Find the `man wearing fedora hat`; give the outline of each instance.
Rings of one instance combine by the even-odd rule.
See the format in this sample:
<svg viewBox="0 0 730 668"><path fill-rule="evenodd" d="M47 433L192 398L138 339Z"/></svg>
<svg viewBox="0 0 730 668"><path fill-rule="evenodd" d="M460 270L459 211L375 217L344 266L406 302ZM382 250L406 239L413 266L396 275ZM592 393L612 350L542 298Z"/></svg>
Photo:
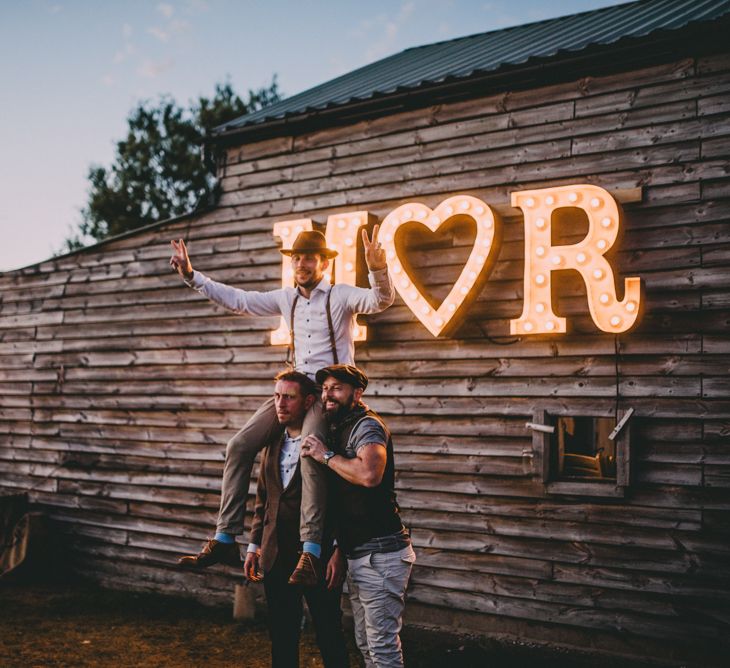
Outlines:
<svg viewBox="0 0 730 668"><path fill-rule="evenodd" d="M354 364L354 326L357 313L378 313L393 304L394 292L387 268L385 253L377 239L378 229L376 224L370 240L366 230L362 231L365 258L369 271L370 289L343 284L331 285L324 275L331 259L337 257L337 251L327 248L325 235L317 231L304 231L299 234L291 248L279 252L291 257L296 286L265 292L242 290L215 281L193 269L183 240L171 241L174 252L169 262L187 284L215 303L240 314L259 316L283 316L288 322L291 334L292 363L295 369L313 378L319 369L337 363ZM269 399L260 407L243 428L227 443L220 507L215 536L207 541L199 554L182 556L178 563L188 567L203 568L215 563L241 565L240 554L233 537L242 533L246 501L252 465L256 454L281 428L277 420L273 399ZM318 464L307 459L302 462L302 494L300 536L303 546L301 557L291 579L292 584L314 585L318 581L320 548L326 504L326 474ZM312 433L323 439L325 430L321 404L318 400L308 412L303 425L303 438Z"/></svg>

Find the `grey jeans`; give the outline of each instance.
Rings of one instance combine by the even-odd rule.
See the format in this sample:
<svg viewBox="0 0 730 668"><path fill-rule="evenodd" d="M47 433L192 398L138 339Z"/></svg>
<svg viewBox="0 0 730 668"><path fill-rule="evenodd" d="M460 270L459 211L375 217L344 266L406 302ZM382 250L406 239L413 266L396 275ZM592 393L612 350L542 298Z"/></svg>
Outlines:
<svg viewBox="0 0 730 668"><path fill-rule="evenodd" d="M221 501L216 531L238 535L243 532L245 509L252 467L256 454L273 440L281 435L281 427L277 419L274 401L272 396L261 406L245 425L227 444L221 494ZM300 540L321 543L326 505L326 468L307 456L301 460L302 492L300 527ZM307 413L302 428L302 438L312 433L325 441L325 425L321 401L319 397Z"/></svg>
<svg viewBox="0 0 730 668"><path fill-rule="evenodd" d="M348 586L354 621L356 642L364 658L366 668L403 667L403 658L399 634L402 626L402 617L405 604L405 592L413 564L416 558L411 545L399 551L386 553L375 552L357 559L348 559Z"/></svg>

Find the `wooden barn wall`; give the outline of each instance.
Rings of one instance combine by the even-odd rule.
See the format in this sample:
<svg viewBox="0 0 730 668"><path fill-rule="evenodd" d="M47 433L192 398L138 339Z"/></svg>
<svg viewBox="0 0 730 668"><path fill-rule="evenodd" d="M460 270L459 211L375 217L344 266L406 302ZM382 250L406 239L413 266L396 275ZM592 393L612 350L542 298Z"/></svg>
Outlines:
<svg viewBox="0 0 730 668"><path fill-rule="evenodd" d="M228 314L185 287L169 269L169 238L187 237L195 267L219 280L250 289L275 289L280 279L280 257L271 229L275 221L307 217L323 224L331 213L365 209L382 218L395 206L414 199L433 206L449 195L469 192L503 212L504 242L498 262L468 321L450 338L435 340L398 299L389 311L367 318L369 342L358 344L356 357L372 378L368 402L384 416L396 436L398 498L419 555L409 595L409 619L437 625L619 651L663 651L667 639L710 646L728 631L727 603L730 590L730 376L730 248L728 155L730 147L730 56L715 56L419 110L356 124L236 147L228 152L220 204L213 212L146 231L32 267L0 275L0 492L28 491L66 537L75 568L110 585L193 595L211 602L230 601L235 575L221 566L199 575L181 572L174 566L176 555L196 551L215 523L225 444L271 390L271 377L281 368L285 350L267 343L277 321ZM626 205L626 235L614 260L620 276L642 276L646 287L646 313L637 331L614 338L592 325L581 284L567 282L557 308L571 320L572 334L512 340L508 322L522 311L523 220L508 204L511 190L590 181L611 191L642 187L643 201ZM634 481L625 499L547 496L536 479L527 422L536 406L557 413L613 416L618 388L620 406L637 410L632 422ZM414 237L414 261L433 293L442 295L458 274L471 240L459 228L432 241Z"/></svg>

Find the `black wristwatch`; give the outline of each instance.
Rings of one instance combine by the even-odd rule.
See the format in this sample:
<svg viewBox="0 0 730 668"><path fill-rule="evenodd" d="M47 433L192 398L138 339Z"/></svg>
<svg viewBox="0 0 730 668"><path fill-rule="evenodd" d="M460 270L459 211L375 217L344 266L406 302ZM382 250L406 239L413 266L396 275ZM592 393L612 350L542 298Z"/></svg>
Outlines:
<svg viewBox="0 0 730 668"><path fill-rule="evenodd" d="M331 458L335 456L336 452L329 450L328 450L324 452L323 457L323 461L324 465L329 466L329 462Z"/></svg>

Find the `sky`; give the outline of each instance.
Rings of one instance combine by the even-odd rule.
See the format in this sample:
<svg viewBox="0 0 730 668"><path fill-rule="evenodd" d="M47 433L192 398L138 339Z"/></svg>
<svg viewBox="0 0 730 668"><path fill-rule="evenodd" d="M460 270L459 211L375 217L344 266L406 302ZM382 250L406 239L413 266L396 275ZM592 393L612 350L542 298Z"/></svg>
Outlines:
<svg viewBox="0 0 730 668"><path fill-rule="evenodd" d="M276 73L282 94L290 96L354 69L410 47L615 4L620 0L563 0L559 3L531 0L298 0L147 0L0 0L0 273L44 261L62 249L65 241L78 226L88 194L88 169L93 165L107 166L113 162L115 142L125 137L127 115L142 101L154 101L166 94L185 106L202 95L212 97L216 83L228 80L243 98L248 90L268 85Z"/></svg>

